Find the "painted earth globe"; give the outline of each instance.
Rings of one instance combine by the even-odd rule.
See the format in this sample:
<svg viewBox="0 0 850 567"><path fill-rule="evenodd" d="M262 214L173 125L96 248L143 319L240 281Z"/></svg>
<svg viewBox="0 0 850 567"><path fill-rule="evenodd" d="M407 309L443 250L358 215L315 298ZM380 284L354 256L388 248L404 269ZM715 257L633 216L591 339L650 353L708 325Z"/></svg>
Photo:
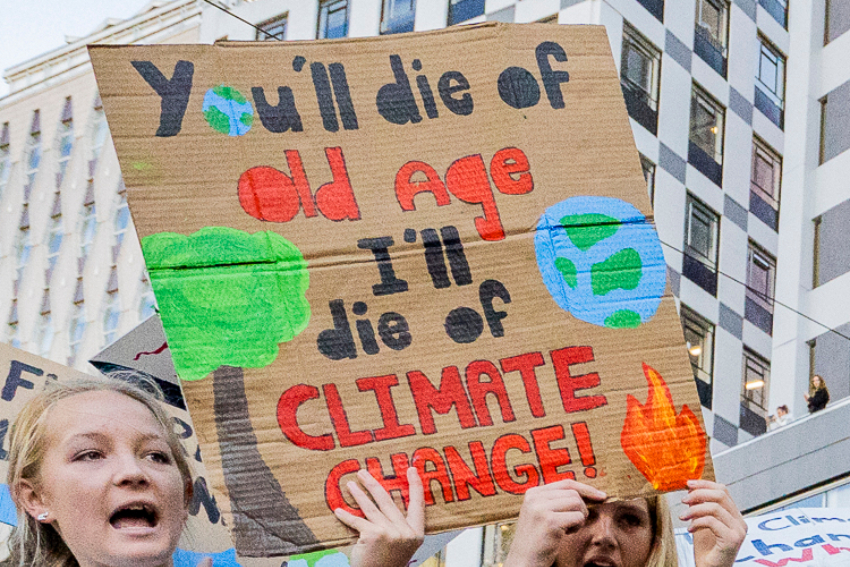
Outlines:
<svg viewBox="0 0 850 567"><path fill-rule="evenodd" d="M541 217L536 228L535 249L539 271L550 294L560 307L582 321L608 328L633 328L650 320L659 306L666 284L666 266L660 242L655 229L642 213L630 203L610 197L580 196L567 199L548 208Z"/></svg>
<svg viewBox="0 0 850 567"><path fill-rule="evenodd" d="M240 136L246 134L252 126L254 118L254 110L250 102L236 89L221 85L208 90L205 94L202 107L205 118L209 125L216 131L233 136Z"/></svg>

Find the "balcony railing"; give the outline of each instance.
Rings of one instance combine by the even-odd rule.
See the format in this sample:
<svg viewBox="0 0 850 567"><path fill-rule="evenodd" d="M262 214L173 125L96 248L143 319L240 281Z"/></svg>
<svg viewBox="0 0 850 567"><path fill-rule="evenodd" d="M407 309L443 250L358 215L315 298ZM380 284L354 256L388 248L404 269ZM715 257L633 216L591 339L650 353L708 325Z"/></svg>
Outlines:
<svg viewBox="0 0 850 567"><path fill-rule="evenodd" d="M698 24L695 28L694 47L694 52L698 55L710 66L723 77L726 78L727 74L727 60L725 56L724 51L716 42L709 32Z"/></svg>
<svg viewBox="0 0 850 567"><path fill-rule="evenodd" d="M787 5L784 4L776 0L759 0L758 2L783 28L787 29Z"/></svg>
<svg viewBox="0 0 850 567"><path fill-rule="evenodd" d="M714 158L708 154L699 146L692 141L689 142L688 162L707 177L718 186L722 186L722 165L716 162Z"/></svg>
<svg viewBox="0 0 850 567"><path fill-rule="evenodd" d="M663 23L664 0L637 0L645 8L657 19Z"/></svg>
<svg viewBox="0 0 850 567"><path fill-rule="evenodd" d="M717 289L717 272L686 252L683 258L683 269L682 274L690 280L698 285L707 292L716 297Z"/></svg>
<svg viewBox="0 0 850 567"><path fill-rule="evenodd" d="M473 18L484 14L485 10L485 0L461 0L458 2L450 4L449 9L448 25L453 25Z"/></svg>
<svg viewBox="0 0 850 567"><path fill-rule="evenodd" d="M631 117L654 135L657 135L657 125L658 115L657 110L653 109L654 103L646 92L624 77L621 77L621 85L628 112Z"/></svg>
<svg viewBox="0 0 850 567"><path fill-rule="evenodd" d="M757 86L755 88L755 106L780 129L784 129L784 110L779 106Z"/></svg>

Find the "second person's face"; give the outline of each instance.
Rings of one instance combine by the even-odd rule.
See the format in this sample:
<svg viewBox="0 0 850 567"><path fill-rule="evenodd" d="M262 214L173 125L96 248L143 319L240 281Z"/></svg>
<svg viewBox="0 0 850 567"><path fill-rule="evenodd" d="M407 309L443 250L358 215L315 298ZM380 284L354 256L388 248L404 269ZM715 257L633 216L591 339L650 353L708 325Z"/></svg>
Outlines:
<svg viewBox="0 0 850 567"><path fill-rule="evenodd" d="M125 566L152 567L169 566L186 519L185 487L162 427L147 407L132 398L115 392L98 391L78 394L57 402L51 411L46 425L48 429L45 456L31 502L49 513L48 519L59 533L82 567L105 566L116 567Z"/></svg>
<svg viewBox="0 0 850 567"><path fill-rule="evenodd" d="M583 525L568 531L563 537L555 567L645 567L653 546L654 538L654 530L646 499L638 499L626 501L612 502L589 507L589 515Z"/></svg>

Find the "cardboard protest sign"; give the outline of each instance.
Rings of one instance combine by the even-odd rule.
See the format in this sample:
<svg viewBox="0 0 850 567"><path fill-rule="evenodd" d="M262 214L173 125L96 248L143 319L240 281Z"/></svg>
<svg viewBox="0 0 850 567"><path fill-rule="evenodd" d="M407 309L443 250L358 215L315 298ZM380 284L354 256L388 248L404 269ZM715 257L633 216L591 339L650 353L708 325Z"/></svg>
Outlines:
<svg viewBox="0 0 850 567"><path fill-rule="evenodd" d="M237 554L214 497L208 488L205 471L190 416L179 409L184 406L178 389L176 398L167 399L187 455L193 457L192 463L195 474L193 498L189 510L187 549L178 549L175 555L175 567L195 567L201 559L208 556L214 559L213 567L280 567L280 559L244 557ZM123 380L129 374L142 375L157 382L160 386L177 382L174 367L159 316L155 314L94 356L88 361L106 375ZM348 549L294 555L288 558L288 567L349 567ZM419 565L443 548L461 532L457 531L428 536L409 563L410 567ZM2 508L0 508L0 523L2 520Z"/></svg>
<svg viewBox="0 0 850 567"><path fill-rule="evenodd" d="M850 565L850 508L798 508L778 511L746 519L748 530L747 536L738 554L735 564L744 567L781 567L800 564L810 567L836 567ZM677 549L680 567L694 567L693 538L686 530L676 530Z"/></svg>
<svg viewBox="0 0 850 567"><path fill-rule="evenodd" d="M331 513L337 506L359 513L345 486L364 467L401 501L407 497L404 468L416 465L426 482L428 532L495 522L515 516L527 488L572 477L622 497L682 488L687 478L714 476L680 327L609 45L603 27L487 24L427 33L337 41L165 46L91 46L90 52L171 353L197 430L207 470L241 555L276 555L340 545L354 537Z"/></svg>

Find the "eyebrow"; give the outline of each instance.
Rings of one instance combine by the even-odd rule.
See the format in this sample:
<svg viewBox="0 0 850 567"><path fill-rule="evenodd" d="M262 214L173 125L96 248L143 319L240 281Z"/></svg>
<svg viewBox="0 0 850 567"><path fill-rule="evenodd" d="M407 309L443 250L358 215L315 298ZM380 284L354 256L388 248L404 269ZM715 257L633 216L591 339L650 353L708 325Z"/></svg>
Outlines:
<svg viewBox="0 0 850 567"><path fill-rule="evenodd" d="M110 440L108 435L96 431L90 432L78 433L65 440L67 442L73 442L79 439L96 441L101 442L107 442ZM140 443L144 443L153 440L162 441L168 443L164 436L153 433L144 433L134 440Z"/></svg>

